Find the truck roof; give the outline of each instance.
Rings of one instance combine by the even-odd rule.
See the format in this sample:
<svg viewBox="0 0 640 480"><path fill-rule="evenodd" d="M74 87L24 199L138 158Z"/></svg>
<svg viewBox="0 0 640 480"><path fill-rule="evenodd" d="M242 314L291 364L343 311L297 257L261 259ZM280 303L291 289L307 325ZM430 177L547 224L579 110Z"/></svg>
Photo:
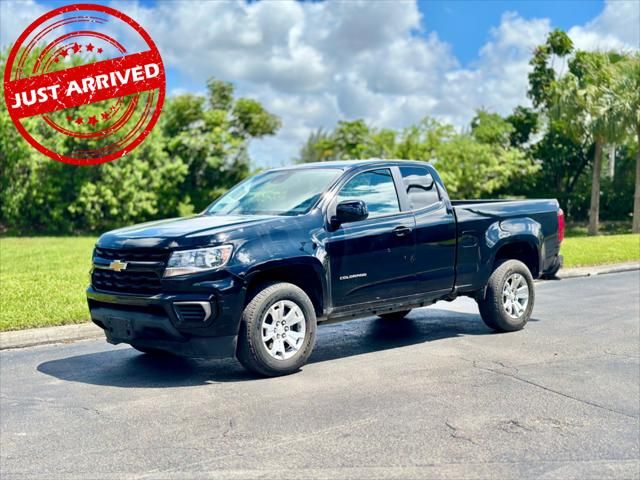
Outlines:
<svg viewBox="0 0 640 480"><path fill-rule="evenodd" d="M369 159L345 160L340 160L321 162L304 163L285 167L276 168L276 170L281 170L305 168L337 168L345 170L357 167L375 165L385 166L403 164L424 165L430 163L428 162L414 160L388 159L371 158Z"/></svg>

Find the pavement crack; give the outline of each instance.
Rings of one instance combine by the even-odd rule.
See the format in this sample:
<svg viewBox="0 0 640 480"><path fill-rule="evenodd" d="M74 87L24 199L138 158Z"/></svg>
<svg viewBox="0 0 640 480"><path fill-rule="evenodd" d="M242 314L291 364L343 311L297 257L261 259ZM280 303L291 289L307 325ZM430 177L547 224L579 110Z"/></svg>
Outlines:
<svg viewBox="0 0 640 480"><path fill-rule="evenodd" d="M639 417L587 400L582 399L552 388L543 385L508 372L489 368L478 365L476 361L472 361L472 367L508 377L555 394L581 403L587 405L636 420L639 418Z"/></svg>
<svg viewBox="0 0 640 480"><path fill-rule="evenodd" d="M453 425L448 421L445 421L445 425L452 431L450 431L450 435L453 439L454 438L467 441L477 446L479 444L476 442L470 437L466 435L457 427Z"/></svg>
<svg viewBox="0 0 640 480"><path fill-rule="evenodd" d="M102 412L94 408L83 406L78 406L78 408L82 409L88 412L93 413L97 415L102 415Z"/></svg>
<svg viewBox="0 0 640 480"><path fill-rule="evenodd" d="M519 372L518 368L514 366L507 365L501 361L496 361L495 363L506 369L510 369L515 371L517 373Z"/></svg>
<svg viewBox="0 0 640 480"><path fill-rule="evenodd" d="M498 425L498 428L508 433L522 433L522 431L530 432L535 431L531 427L518 420L511 419Z"/></svg>
<svg viewBox="0 0 640 480"><path fill-rule="evenodd" d="M224 431L222 435L223 437L227 437L232 431L235 428L236 424L234 418L230 418L228 424L228 428Z"/></svg>

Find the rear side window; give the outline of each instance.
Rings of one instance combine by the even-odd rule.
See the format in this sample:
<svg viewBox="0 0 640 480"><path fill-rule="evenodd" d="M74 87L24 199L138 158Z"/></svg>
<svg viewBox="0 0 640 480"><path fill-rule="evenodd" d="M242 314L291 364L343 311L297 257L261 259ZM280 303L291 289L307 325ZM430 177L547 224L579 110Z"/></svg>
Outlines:
<svg viewBox="0 0 640 480"><path fill-rule="evenodd" d="M337 199L338 203L345 200L363 200L367 205L370 218L397 213L400 212L399 201L390 169L379 169L371 171L360 173L348 181L343 187L338 195Z"/></svg>
<svg viewBox="0 0 640 480"><path fill-rule="evenodd" d="M441 200L437 187L429 170L425 167L412 167L401 167L400 170L412 210L418 210L437 203Z"/></svg>

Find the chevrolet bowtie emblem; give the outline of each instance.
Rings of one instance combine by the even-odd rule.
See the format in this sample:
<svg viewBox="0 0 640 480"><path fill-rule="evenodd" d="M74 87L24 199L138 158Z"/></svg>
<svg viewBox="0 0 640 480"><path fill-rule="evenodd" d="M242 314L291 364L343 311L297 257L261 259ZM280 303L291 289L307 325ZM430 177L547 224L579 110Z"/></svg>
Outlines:
<svg viewBox="0 0 640 480"><path fill-rule="evenodd" d="M109 265L109 269L119 272L126 269L127 267L127 262L123 262L119 260L113 260Z"/></svg>

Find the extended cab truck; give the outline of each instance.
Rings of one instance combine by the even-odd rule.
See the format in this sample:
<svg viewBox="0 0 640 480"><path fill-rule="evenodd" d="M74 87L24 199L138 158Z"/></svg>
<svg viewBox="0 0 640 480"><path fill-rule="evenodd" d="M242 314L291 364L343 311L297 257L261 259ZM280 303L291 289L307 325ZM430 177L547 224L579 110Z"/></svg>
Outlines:
<svg viewBox="0 0 640 480"><path fill-rule="evenodd" d="M190 217L152 222L109 232L99 237L93 255L92 281L87 293L92 320L105 331L109 343L126 343L143 352L219 358L235 355L246 368L269 377L294 372L306 362L314 346L317 323L375 315L389 321L401 321L412 309L464 295L477 300L483 321L495 331L521 330L530 317L534 302L534 278L556 272L561 266L560 246L565 224L557 200L495 201L451 201L435 168L425 162L365 160L312 164L268 171L242 182L210 206L204 213Z"/></svg>

